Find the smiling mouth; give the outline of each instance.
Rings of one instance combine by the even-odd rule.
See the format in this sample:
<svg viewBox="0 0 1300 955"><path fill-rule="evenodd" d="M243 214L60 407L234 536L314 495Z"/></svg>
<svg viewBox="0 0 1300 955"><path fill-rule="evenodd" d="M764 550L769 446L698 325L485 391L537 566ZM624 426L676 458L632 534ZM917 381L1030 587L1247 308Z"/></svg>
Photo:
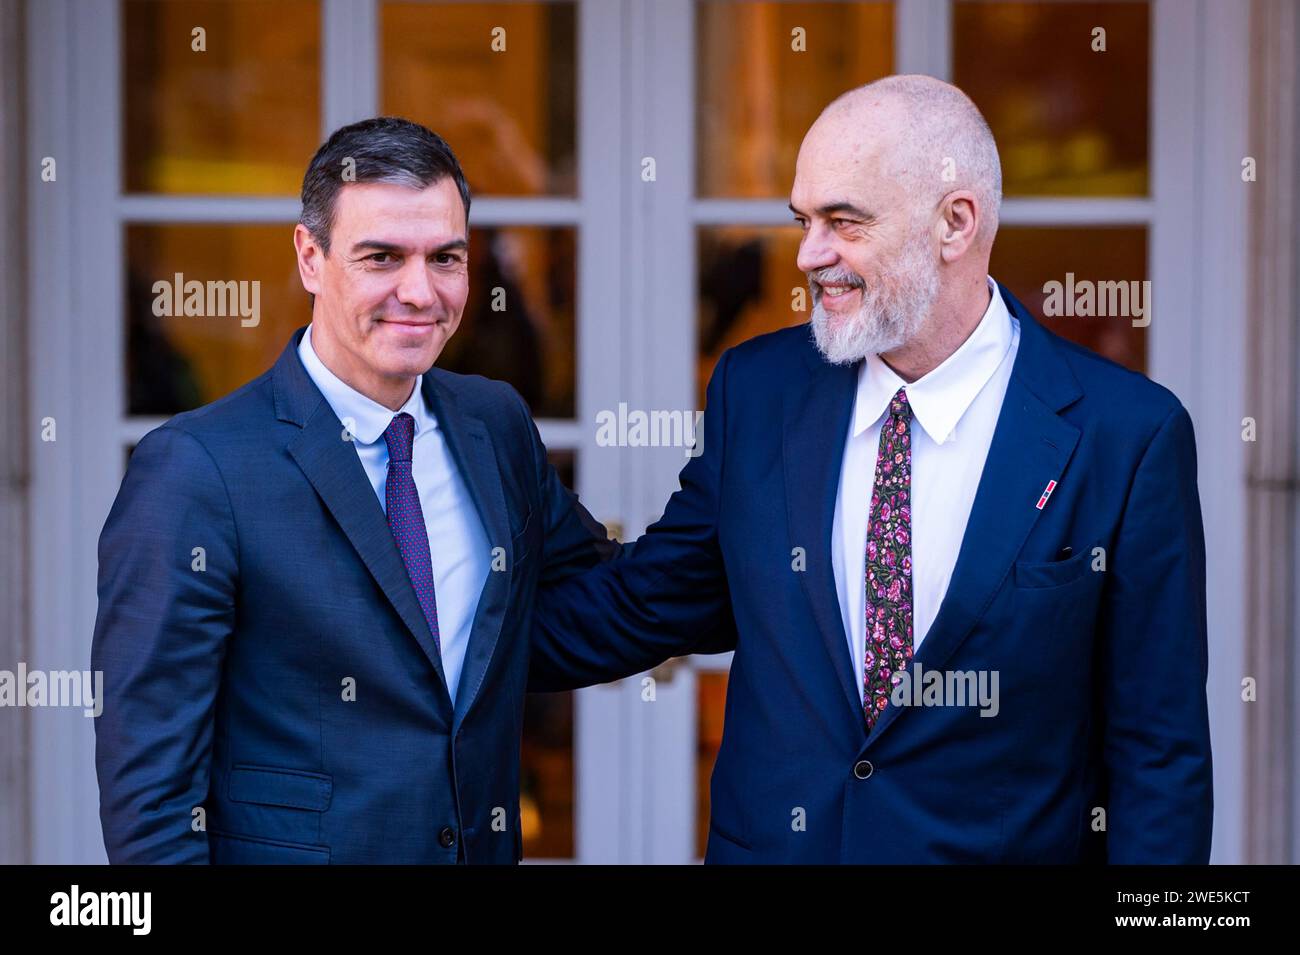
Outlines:
<svg viewBox="0 0 1300 955"><path fill-rule="evenodd" d="M819 283L819 287L824 298L835 300L839 299L852 292L857 290L859 286L852 284L823 284Z"/></svg>
<svg viewBox="0 0 1300 955"><path fill-rule="evenodd" d="M419 328L432 327L444 323L440 320L436 320L427 322L423 322L389 319L382 319L378 320L383 323L412 328Z"/></svg>

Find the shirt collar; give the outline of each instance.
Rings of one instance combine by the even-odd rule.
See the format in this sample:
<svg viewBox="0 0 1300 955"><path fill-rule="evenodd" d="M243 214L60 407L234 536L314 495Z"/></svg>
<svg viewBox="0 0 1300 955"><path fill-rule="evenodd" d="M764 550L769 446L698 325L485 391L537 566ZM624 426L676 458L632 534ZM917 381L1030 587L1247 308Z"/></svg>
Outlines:
<svg viewBox="0 0 1300 955"><path fill-rule="evenodd" d="M311 343L311 324L302 336L298 351L305 369L341 422L351 421L351 433L359 443L369 445L379 440L396 414L406 412L415 419L415 435L419 435L423 429L436 427L436 420L425 404L422 392L422 375L417 376L411 395L401 409L394 411L355 390L340 379L326 366L316 353Z"/></svg>
<svg viewBox="0 0 1300 955"><path fill-rule="evenodd" d="M956 425L1007 354L1013 339L1011 318L994 280L987 276L992 298L978 325L962 345L940 365L910 384L905 382L876 354L868 355L860 366L854 412L853 435L857 436L870 427L887 411L891 399L900 387L905 389L910 407L917 421L936 444L943 444L955 436Z"/></svg>

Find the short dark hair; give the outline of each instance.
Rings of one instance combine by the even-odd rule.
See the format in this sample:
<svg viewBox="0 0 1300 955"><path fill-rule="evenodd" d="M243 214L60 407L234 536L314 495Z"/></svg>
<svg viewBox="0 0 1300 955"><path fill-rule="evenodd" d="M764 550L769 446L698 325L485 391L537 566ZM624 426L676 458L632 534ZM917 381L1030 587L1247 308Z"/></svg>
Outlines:
<svg viewBox="0 0 1300 955"><path fill-rule="evenodd" d="M423 125L401 118L383 116L367 119L337 129L315 153L303 178L300 221L328 254L337 196L342 187L351 182L386 182L422 189L449 177L454 181L464 204L467 222L471 200L470 190L457 158L443 138Z"/></svg>

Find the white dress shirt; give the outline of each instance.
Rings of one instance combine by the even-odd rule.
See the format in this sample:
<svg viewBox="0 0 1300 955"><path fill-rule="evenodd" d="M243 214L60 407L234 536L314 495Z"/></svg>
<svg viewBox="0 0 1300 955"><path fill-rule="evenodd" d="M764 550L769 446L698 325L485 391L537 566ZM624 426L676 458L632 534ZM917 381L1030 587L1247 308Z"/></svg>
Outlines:
<svg viewBox="0 0 1300 955"><path fill-rule="evenodd" d="M386 508L386 484L389 454L383 435L394 416L405 411L415 419L411 468L427 530L434 582L441 655L449 693L454 704L475 613L490 567L490 553L485 530L435 417L422 398L422 376L417 378L409 399L397 413L351 388L326 367L312 347L310 325L302 337L298 352L307 372L341 422L353 433L353 445L382 508Z"/></svg>
<svg viewBox="0 0 1300 955"><path fill-rule="evenodd" d="M863 664L865 640L865 555L870 503L882 425L892 397L903 386L913 413L911 425L911 529L914 648L919 648L937 614L948 587L1019 345L1019 322L1009 313L992 278L987 278L993 297L976 328L962 345L939 366L908 385L875 354L860 364L854 408L845 447L832 531L832 563L841 612L855 670L859 695L863 694Z"/></svg>

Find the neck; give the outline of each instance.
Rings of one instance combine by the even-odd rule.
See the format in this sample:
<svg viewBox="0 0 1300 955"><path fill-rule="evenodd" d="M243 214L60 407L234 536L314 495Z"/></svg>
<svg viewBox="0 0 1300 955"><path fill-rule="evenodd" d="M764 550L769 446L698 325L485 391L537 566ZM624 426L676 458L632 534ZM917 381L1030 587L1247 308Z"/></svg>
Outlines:
<svg viewBox="0 0 1300 955"><path fill-rule="evenodd" d="M347 352L338 346L324 326L313 320L311 328L311 345L317 356L329 371L352 389L391 410L397 411L409 400L415 385L415 377L397 377L381 375L351 360Z"/></svg>
<svg viewBox="0 0 1300 955"><path fill-rule="evenodd" d="M979 324L991 301L992 291L983 273L937 298L924 332L912 341L888 353L881 353L880 358L908 384L917 380L939 366L965 342Z"/></svg>

